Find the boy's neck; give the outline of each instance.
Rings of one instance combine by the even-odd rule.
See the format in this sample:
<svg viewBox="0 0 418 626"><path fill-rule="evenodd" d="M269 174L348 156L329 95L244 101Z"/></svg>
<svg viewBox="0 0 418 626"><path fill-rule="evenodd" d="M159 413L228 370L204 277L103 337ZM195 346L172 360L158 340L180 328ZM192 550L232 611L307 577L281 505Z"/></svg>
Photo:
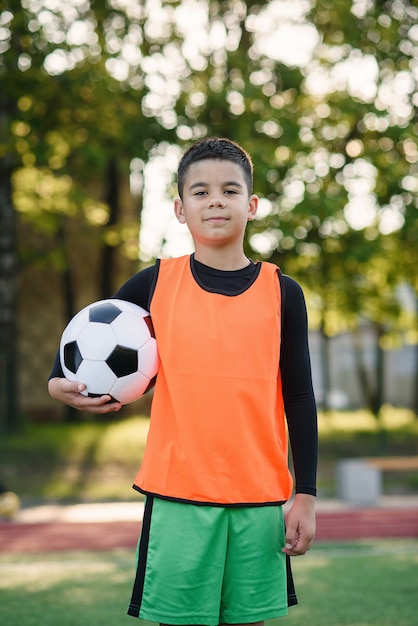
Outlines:
<svg viewBox="0 0 418 626"><path fill-rule="evenodd" d="M249 265L250 261L245 255L242 250L238 253L232 253L229 251L223 251L218 249L212 250L202 250L196 251L194 255L195 260L211 268L226 271L233 271L241 269Z"/></svg>

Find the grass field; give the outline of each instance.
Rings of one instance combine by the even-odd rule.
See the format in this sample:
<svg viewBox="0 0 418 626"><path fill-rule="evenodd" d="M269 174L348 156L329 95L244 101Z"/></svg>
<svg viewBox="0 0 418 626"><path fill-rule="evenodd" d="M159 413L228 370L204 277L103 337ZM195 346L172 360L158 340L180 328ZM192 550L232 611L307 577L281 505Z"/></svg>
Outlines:
<svg viewBox="0 0 418 626"><path fill-rule="evenodd" d="M146 417L139 416L109 421L91 421L74 424L30 424L20 434L0 439L0 477L27 502L45 500L61 501L106 500L127 500L136 498L131 488L133 478L142 458L149 421ZM292 561L300 605L290 610L289 616L275 621L275 625L303 626L416 626L418 610L418 539L318 544L305 556ZM78 552L37 555L0 555L0 624L6 626L121 626L136 623L126 615L134 572L134 550L115 550L107 552ZM333 496L335 463L339 458L377 454L417 454L418 422L411 412L387 408L379 424L367 412L320 414L319 490L323 497ZM386 493L418 493L417 475L402 474L398 476L385 476Z"/></svg>
<svg viewBox="0 0 418 626"><path fill-rule="evenodd" d="M0 479L25 500L82 501L130 500L135 498L131 485L142 458L149 422L145 416L123 418L123 414L114 421L100 419L69 424L28 424L20 434L0 438ZM318 486L321 497L333 497L335 489L335 463L339 458L387 454L397 455L416 454L418 437L418 421L411 411L386 407L379 422L367 411L346 412L319 414L320 448ZM385 493L418 492L418 479L415 473L402 473L385 476Z"/></svg>
<svg viewBox="0 0 418 626"><path fill-rule="evenodd" d="M418 563L418 540L387 540L336 544L317 544L308 555L293 560L293 567L300 605L291 609L288 617L274 620L275 625L300 626L413 626L417 623L418 587L416 574ZM126 615L133 579L134 551L119 550L108 552L66 553L31 556L0 555L0 623L9 626L77 626L84 624L91 626L120 626L137 623Z"/></svg>

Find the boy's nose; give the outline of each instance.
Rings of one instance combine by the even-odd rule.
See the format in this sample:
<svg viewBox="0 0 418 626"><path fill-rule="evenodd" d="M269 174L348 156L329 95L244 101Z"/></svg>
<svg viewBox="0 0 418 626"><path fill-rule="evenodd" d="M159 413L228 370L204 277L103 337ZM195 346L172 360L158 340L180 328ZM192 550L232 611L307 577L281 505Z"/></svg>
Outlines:
<svg viewBox="0 0 418 626"><path fill-rule="evenodd" d="M208 204L209 208L220 207L222 207L221 208L226 206L225 199L221 196L213 196L209 198L209 200Z"/></svg>

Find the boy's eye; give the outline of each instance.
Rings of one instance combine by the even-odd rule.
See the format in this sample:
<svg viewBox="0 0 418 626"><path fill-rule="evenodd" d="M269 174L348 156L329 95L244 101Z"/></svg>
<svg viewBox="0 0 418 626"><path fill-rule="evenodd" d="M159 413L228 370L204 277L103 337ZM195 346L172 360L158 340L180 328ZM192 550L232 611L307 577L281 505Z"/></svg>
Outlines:
<svg viewBox="0 0 418 626"><path fill-rule="evenodd" d="M201 196L205 194L206 194L206 192L202 190L201 191L197 191L193 194L196 196Z"/></svg>
<svg viewBox="0 0 418 626"><path fill-rule="evenodd" d="M228 194L236 194L237 192L236 190L232 189L229 189L225 190L225 193Z"/></svg>

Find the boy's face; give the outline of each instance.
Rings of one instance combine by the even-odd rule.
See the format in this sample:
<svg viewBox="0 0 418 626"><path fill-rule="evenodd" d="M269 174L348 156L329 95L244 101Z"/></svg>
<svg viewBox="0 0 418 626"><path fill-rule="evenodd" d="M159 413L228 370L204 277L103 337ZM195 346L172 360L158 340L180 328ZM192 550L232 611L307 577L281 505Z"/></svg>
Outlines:
<svg viewBox="0 0 418 626"><path fill-rule="evenodd" d="M187 174L183 191L183 200L177 199L174 207L176 216L180 223L187 224L194 240L195 246L201 244L211 246L227 245L237 243L242 244L245 228L248 220L254 219L258 204L258 199L256 195L249 196L242 169L238 164L227 160L215 159L200 160L190 166Z"/></svg>

